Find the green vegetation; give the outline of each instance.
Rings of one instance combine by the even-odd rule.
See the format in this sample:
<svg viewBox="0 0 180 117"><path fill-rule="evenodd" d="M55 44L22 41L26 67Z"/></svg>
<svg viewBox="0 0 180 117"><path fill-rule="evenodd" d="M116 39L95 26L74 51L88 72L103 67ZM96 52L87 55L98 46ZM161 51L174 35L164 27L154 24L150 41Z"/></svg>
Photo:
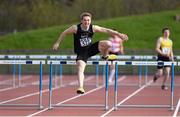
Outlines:
<svg viewBox="0 0 180 117"><path fill-rule="evenodd" d="M171 34L171 38L173 39L174 43L174 49L178 49L180 46L180 22L175 21L173 17L177 14L180 14L180 9L178 10L156 13L145 15L133 16L114 18L116 19L110 19L98 21L93 21L93 24L95 24L106 27L118 30L119 31L128 34L129 38L129 41L125 43L125 48L130 49L154 49L157 38L162 35L161 30L164 26L168 26L172 29ZM9 35L0 37L0 49L3 50L15 50L22 49L20 50L47 49L51 49L53 44L57 39L59 35L63 30L71 25L71 24L67 25L59 26L42 29L34 30L26 32L18 32L14 34ZM59 49L68 49L73 48L73 41L72 34L71 36L67 36L61 44ZM102 39L107 39L109 35L103 34L95 34L94 40L96 41Z"/></svg>

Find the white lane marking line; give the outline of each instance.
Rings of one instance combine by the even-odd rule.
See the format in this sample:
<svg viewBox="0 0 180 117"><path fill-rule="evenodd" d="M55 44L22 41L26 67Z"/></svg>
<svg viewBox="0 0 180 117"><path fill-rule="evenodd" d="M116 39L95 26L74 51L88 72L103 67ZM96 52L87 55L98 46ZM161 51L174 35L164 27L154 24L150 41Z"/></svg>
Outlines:
<svg viewBox="0 0 180 117"><path fill-rule="evenodd" d="M39 94L39 90L38 92L33 93L19 97L11 99L4 101L0 102L0 104L2 104L14 101L28 97L32 96L37 95ZM48 89L44 89L46 90L42 90L42 93L44 93L50 90ZM70 84L66 84L66 85L61 86L64 87ZM57 88L53 88L53 90L59 88L58 86ZM73 81L77 83L79 82L75 81ZM91 76L90 75L90 77L91 77ZM73 82L72 81L72 83L73 83Z"/></svg>
<svg viewBox="0 0 180 117"><path fill-rule="evenodd" d="M10 87L6 88L0 89L0 93L1 92L9 90L19 88L17 87Z"/></svg>
<svg viewBox="0 0 180 117"><path fill-rule="evenodd" d="M79 97L82 96L86 95L87 94L91 93L104 87L104 85L102 85L102 86L91 90L82 95L78 95L65 100L58 103L55 105L60 105L61 104L69 101ZM46 111L50 108L45 108L45 109L38 111L27 116L25 117L31 117ZM118 81L121 81L125 79L126 77L127 76L123 76L119 78Z"/></svg>
<svg viewBox="0 0 180 117"><path fill-rule="evenodd" d="M152 80L150 81L146 84L144 85L133 93L120 102L116 105L118 106L121 105L123 103L138 93L142 90L153 82ZM104 117L114 110L115 108L114 107L112 108L108 111L102 115L100 116L103 117Z"/></svg>
<svg viewBox="0 0 180 117"><path fill-rule="evenodd" d="M39 94L39 92L35 92L37 93L33 93L19 97L11 99L4 101L0 102L0 104L2 104L14 101L28 97L33 96ZM48 89L44 90L43 89L42 93L45 92L49 91L48 90Z"/></svg>
<svg viewBox="0 0 180 117"><path fill-rule="evenodd" d="M17 87L11 87L0 89L0 93L1 92L13 89L20 88L16 86ZM25 76L24 75L23 80L26 80L31 78L33 76L31 76L27 75L29 76ZM24 84L19 87L25 87L25 84ZM0 84L4 84L5 83L0 83ZM24 79L24 78L25 78L26 79ZM11 81L12 83L12 80ZM8 82L9 82L9 81L8 80ZM9 84L8 83L8 85L9 85Z"/></svg>
<svg viewBox="0 0 180 117"><path fill-rule="evenodd" d="M56 105L60 105L61 104L69 101L77 98L88 94L93 92L94 91L98 90L104 87L105 86L101 86L101 87L96 88L89 91L82 95L78 95L67 99L63 101L56 104ZM26 116L27 117L31 117L41 113L49 109L50 108L46 108L40 111L38 111L30 115Z"/></svg>
<svg viewBox="0 0 180 117"><path fill-rule="evenodd" d="M12 83L13 82L13 78L12 78L8 80L4 80L0 82L0 85L10 83L8 82ZM22 76L24 77L20 76L24 79L21 80L26 80L32 77L33 76L28 76L30 75L26 76ZM11 75L10 77L12 77Z"/></svg>
<svg viewBox="0 0 180 117"><path fill-rule="evenodd" d="M180 108L180 98L178 102L178 103L174 112L173 117L177 117L177 114Z"/></svg>

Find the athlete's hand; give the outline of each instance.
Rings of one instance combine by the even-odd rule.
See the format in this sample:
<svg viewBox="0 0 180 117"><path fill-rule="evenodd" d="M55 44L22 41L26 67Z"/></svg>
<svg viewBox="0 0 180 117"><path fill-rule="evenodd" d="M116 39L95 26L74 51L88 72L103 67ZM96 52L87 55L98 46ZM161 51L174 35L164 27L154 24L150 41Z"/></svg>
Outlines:
<svg viewBox="0 0 180 117"><path fill-rule="evenodd" d="M128 39L128 36L125 34L119 34L119 37L123 39L125 41L129 40Z"/></svg>
<svg viewBox="0 0 180 117"><path fill-rule="evenodd" d="M128 36L125 34L123 34L123 38L126 42L128 40Z"/></svg>
<svg viewBox="0 0 180 117"><path fill-rule="evenodd" d="M57 43L56 42L53 46L53 50L58 50L59 44Z"/></svg>

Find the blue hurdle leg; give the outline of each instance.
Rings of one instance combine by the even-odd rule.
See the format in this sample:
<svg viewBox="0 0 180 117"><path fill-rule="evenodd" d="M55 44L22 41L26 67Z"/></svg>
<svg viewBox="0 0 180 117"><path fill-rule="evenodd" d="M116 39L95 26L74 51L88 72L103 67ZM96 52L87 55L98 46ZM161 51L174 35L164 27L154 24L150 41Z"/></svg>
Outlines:
<svg viewBox="0 0 180 117"><path fill-rule="evenodd" d="M105 82L106 72L106 66L103 66L103 86L105 86Z"/></svg>
<svg viewBox="0 0 180 117"><path fill-rule="evenodd" d="M63 82L62 77L62 71L63 67L62 69L62 64L60 64L60 87L61 87L63 83L61 82Z"/></svg>
<svg viewBox="0 0 180 117"><path fill-rule="evenodd" d="M52 107L52 101L51 103L52 99L52 61L50 64L50 70L49 83L49 109L53 108Z"/></svg>
<svg viewBox="0 0 180 117"><path fill-rule="evenodd" d="M117 82L118 76L118 66L116 61L115 66L115 77L114 90L115 94L114 92L114 109L117 110L117 96L118 92L117 94L118 86Z"/></svg>
<svg viewBox="0 0 180 117"><path fill-rule="evenodd" d="M54 80L55 84L55 88L56 87L58 86L57 81L57 75L58 69L58 65L55 65L55 74L54 72L55 76L55 82Z"/></svg>
<svg viewBox="0 0 180 117"><path fill-rule="evenodd" d="M108 79L109 73L108 75L109 71L109 68L108 63L107 61L106 66L105 71L106 69L105 76L106 79L105 80L105 110L108 110Z"/></svg>
<svg viewBox="0 0 180 117"><path fill-rule="evenodd" d="M43 108L42 103L42 79L43 71L42 62L40 62L40 72L39 85L39 109L42 109Z"/></svg>
<svg viewBox="0 0 180 117"><path fill-rule="evenodd" d="M172 61L171 70L171 110L174 110L174 105L173 107L174 103L173 105L174 101L174 63Z"/></svg>
<svg viewBox="0 0 180 117"><path fill-rule="evenodd" d="M19 64L18 67L19 65L18 70L18 86L21 86L21 66L23 65Z"/></svg>
<svg viewBox="0 0 180 117"><path fill-rule="evenodd" d="M96 87L100 86L99 85L99 66L100 65L96 64Z"/></svg>

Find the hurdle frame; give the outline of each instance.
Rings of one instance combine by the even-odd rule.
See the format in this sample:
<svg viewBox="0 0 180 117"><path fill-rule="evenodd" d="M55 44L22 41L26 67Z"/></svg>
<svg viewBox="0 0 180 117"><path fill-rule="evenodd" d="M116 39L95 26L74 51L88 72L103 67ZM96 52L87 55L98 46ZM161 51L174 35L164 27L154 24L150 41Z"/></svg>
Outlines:
<svg viewBox="0 0 180 117"><path fill-rule="evenodd" d="M0 64L9 65L39 65L39 72L40 70L39 77L39 99L38 104L5 104L6 102L5 103L1 102L0 101L0 106L3 107L39 107L39 109L43 109L42 100L42 79L43 75L42 77L43 73L42 74L43 70L43 64L45 64L45 61L43 60L17 60L13 59L15 60L0 60Z"/></svg>
<svg viewBox="0 0 180 117"><path fill-rule="evenodd" d="M87 65L105 65L106 67L106 73L105 88L105 99L104 103L105 101L104 105L102 104L62 104L64 103L60 104L52 104L52 74L53 68L52 70L52 65L56 64L69 65L76 65L76 61L74 60L48 60L47 63L48 64L50 65L50 69L49 84L49 109L52 109L54 107L104 107L105 110L108 110L109 106L108 108L108 73L110 62L111 61L87 61Z"/></svg>
<svg viewBox="0 0 180 117"><path fill-rule="evenodd" d="M178 62L167 62L151 61L114 61L113 64L115 64L115 74L114 91L115 91L114 96L114 110L116 110L120 107L123 108L121 107L132 108L170 108L170 110L174 110L174 103L173 105L174 101L174 66L176 66L180 65L180 63ZM171 89L170 104L168 105L149 105L133 104L135 105L124 104L118 105L117 102L117 98L118 94L117 92L118 88L117 84L118 74L118 65L127 65L136 66L140 64L145 66L146 65L150 66L165 65L171 65Z"/></svg>

